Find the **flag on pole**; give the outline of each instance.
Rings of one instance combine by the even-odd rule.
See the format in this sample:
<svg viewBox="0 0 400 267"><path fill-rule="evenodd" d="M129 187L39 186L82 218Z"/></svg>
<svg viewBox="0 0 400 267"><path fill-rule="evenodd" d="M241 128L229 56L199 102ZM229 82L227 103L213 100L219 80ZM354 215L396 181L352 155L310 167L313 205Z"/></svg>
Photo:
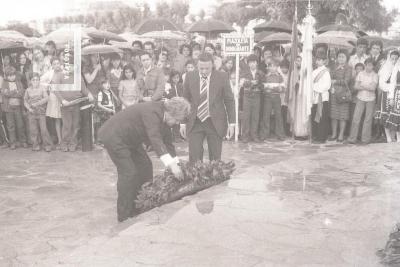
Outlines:
<svg viewBox="0 0 400 267"><path fill-rule="evenodd" d="M285 101L288 105L288 110L287 119L290 124L291 130L293 131L294 122L296 113L295 114L296 100L296 85L299 81L299 72L296 66L295 62L298 56L298 43L299 45L298 33L297 22L298 24L297 15L297 1L295 1L295 12L293 21L292 26L292 33L291 42L292 44L291 49L291 53L289 71L289 77L285 97Z"/></svg>
<svg viewBox="0 0 400 267"><path fill-rule="evenodd" d="M310 127L309 126L309 118L311 114L312 103L313 95L313 86L312 73L313 69L312 64L312 60L313 39L315 19L309 13L304 20L304 35L302 56L302 60L300 74L300 80L296 106L296 117L294 127L294 131L296 136L308 136Z"/></svg>

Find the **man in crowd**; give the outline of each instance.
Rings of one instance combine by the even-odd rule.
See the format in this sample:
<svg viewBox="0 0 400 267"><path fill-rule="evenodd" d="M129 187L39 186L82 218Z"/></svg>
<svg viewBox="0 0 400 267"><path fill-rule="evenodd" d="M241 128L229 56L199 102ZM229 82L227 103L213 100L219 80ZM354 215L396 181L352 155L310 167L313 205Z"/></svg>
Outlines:
<svg viewBox="0 0 400 267"><path fill-rule="evenodd" d="M221 159L222 145L223 138L228 134L229 138L233 137L235 125L235 105L234 98L230 84L228 74L219 71L213 70L213 59L211 55L204 53L199 56L198 71L195 71L187 73L184 85L184 97L192 104L192 111L189 117L186 125L181 124L181 133L183 137L188 136L189 148L189 159L192 163L203 160L203 140L207 139L210 160L217 160Z"/></svg>
<svg viewBox="0 0 400 267"><path fill-rule="evenodd" d="M148 52L146 52L140 56L142 67L139 71L137 77L138 84L143 94L143 101L147 102L152 101L156 101L161 100L164 92L165 86L165 77L162 70L156 67L153 62L151 56Z"/></svg>
<svg viewBox="0 0 400 267"><path fill-rule="evenodd" d="M348 64L354 69L356 64L359 63L363 63L364 65L365 60L369 57L366 53L368 46L368 41L364 38L360 37L357 41L356 49L356 53L352 56L350 58Z"/></svg>

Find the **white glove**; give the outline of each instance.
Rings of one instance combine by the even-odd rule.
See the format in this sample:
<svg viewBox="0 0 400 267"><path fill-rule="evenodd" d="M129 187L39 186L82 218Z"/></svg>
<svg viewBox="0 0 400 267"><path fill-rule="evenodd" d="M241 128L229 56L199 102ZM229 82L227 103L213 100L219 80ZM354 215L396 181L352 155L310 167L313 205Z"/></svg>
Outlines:
<svg viewBox="0 0 400 267"><path fill-rule="evenodd" d="M180 124L180 133L182 137L186 139L186 125L184 124Z"/></svg>

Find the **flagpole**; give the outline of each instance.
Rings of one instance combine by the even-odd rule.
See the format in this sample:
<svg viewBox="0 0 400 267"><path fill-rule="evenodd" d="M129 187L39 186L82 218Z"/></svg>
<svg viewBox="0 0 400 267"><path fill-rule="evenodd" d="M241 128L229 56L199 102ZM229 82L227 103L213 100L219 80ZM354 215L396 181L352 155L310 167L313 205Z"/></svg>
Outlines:
<svg viewBox="0 0 400 267"><path fill-rule="evenodd" d="M312 144L312 140L313 136L312 131L312 115L310 115L309 118L309 140L310 144ZM311 12L312 8L311 4L311 0L308 0L308 4L307 8L308 12L308 15L311 16ZM308 75L310 75L309 73Z"/></svg>

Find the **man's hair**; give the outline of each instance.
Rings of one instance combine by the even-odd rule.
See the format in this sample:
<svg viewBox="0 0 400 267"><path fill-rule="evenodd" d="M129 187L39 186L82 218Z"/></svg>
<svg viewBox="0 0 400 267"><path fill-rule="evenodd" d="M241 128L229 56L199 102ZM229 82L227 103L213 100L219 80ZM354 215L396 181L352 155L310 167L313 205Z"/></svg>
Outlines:
<svg viewBox="0 0 400 267"><path fill-rule="evenodd" d="M190 104L185 98L181 97L174 97L164 102L165 111L170 115L176 119L181 122L185 120L189 115L191 111L191 106Z"/></svg>
<svg viewBox="0 0 400 267"><path fill-rule="evenodd" d="M155 50L155 44L154 43L150 41L146 41L143 45L143 47L147 45L151 45L153 50L154 48Z"/></svg>
<svg viewBox="0 0 400 267"><path fill-rule="evenodd" d="M110 56L111 61L116 60L121 60L121 56L117 53L112 53Z"/></svg>
<svg viewBox="0 0 400 267"><path fill-rule="evenodd" d="M394 55L400 57L400 52L396 50L395 50L391 52L390 55L390 56Z"/></svg>
<svg viewBox="0 0 400 267"><path fill-rule="evenodd" d="M383 47L383 42L380 40L374 40L370 42L370 48L371 48L375 45L379 46L382 51Z"/></svg>
<svg viewBox="0 0 400 267"><path fill-rule="evenodd" d="M183 49L185 48L189 49L189 56L193 55L192 54L192 48L191 46L187 44L182 44L184 45L181 45L179 49L179 53L181 54L183 53Z"/></svg>
<svg viewBox="0 0 400 267"><path fill-rule="evenodd" d="M132 42L132 47L136 44L138 44L142 50L143 48L143 44L140 40L136 40Z"/></svg>
<svg viewBox="0 0 400 267"><path fill-rule="evenodd" d="M341 54L345 55L347 60L349 59L349 54L347 50L345 49L339 49L339 51L337 53L336 57L340 56L338 55Z"/></svg>
<svg viewBox="0 0 400 267"><path fill-rule="evenodd" d="M150 53L146 51L144 51L139 57L141 60L144 55L148 55L150 58L151 60L152 57Z"/></svg>
<svg viewBox="0 0 400 267"><path fill-rule="evenodd" d="M188 64L191 64L195 66L196 66L196 64L194 60L192 59L188 59L185 64L185 68Z"/></svg>
<svg viewBox="0 0 400 267"><path fill-rule="evenodd" d="M355 68L362 67L363 70L365 67L363 63L360 62L356 64L354 68L357 69Z"/></svg>
<svg viewBox="0 0 400 267"><path fill-rule="evenodd" d="M45 45L46 46L52 46L56 51L56 45L54 41L50 40L46 42Z"/></svg>
<svg viewBox="0 0 400 267"><path fill-rule="evenodd" d="M200 54L198 58L199 61L206 62L210 62L214 63L214 61L213 56L208 53L207 53L204 52Z"/></svg>
<svg viewBox="0 0 400 267"><path fill-rule="evenodd" d="M371 58L367 58L364 62L365 67L367 64L372 64L375 68L375 63L373 59Z"/></svg>

